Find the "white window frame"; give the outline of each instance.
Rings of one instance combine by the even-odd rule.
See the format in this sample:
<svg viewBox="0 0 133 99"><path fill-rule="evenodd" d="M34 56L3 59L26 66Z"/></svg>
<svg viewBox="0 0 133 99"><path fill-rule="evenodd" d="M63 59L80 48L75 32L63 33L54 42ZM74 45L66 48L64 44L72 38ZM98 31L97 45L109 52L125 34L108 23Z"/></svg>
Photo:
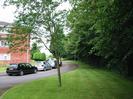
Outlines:
<svg viewBox="0 0 133 99"><path fill-rule="evenodd" d="M0 43L0 47L9 47L8 44L9 43L5 40L1 40Z"/></svg>
<svg viewBox="0 0 133 99"><path fill-rule="evenodd" d="M0 61L7 61L11 60L11 54L0 54Z"/></svg>

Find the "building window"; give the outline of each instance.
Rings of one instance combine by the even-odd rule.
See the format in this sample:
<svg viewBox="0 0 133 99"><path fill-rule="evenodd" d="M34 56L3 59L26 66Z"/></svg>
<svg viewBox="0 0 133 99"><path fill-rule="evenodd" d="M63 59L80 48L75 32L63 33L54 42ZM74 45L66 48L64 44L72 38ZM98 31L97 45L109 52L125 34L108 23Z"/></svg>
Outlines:
<svg viewBox="0 0 133 99"><path fill-rule="evenodd" d="M5 61L10 60L11 56L10 54L0 54L0 61Z"/></svg>
<svg viewBox="0 0 133 99"><path fill-rule="evenodd" d="M0 41L0 47L8 47L8 42L4 40Z"/></svg>

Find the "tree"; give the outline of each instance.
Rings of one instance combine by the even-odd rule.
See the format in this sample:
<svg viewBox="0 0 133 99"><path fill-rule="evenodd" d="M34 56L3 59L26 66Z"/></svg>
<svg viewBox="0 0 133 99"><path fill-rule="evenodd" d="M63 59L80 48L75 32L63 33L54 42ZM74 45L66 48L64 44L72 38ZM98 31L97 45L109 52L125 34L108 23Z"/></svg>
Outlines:
<svg viewBox="0 0 133 99"><path fill-rule="evenodd" d="M80 0L82 1L74 0L69 0L74 2L71 3L74 4L73 8L68 17L68 22L70 27L72 31L69 35L71 35L68 39L68 48L69 52L73 52L77 53L81 60L82 59L88 59L83 61L87 62L87 61L91 59L89 57L93 58L93 60L99 60L103 59L108 69L116 68L121 72L125 72L129 75L132 74L133 68L131 65L131 61L133 58L133 48L131 44L132 44L133 40L133 35L132 31L133 25L133 11L132 7L133 5L133 1L131 0ZM75 38L79 38L78 40L77 47L72 46L72 43L75 44L74 42L76 41Z"/></svg>
<svg viewBox="0 0 133 99"><path fill-rule="evenodd" d="M55 57L56 57L57 61L58 74L59 78L60 85L61 87L61 80L60 67L59 65L62 63L61 60L61 56L62 56L64 52L63 44L64 34L63 36L63 31L62 27L59 26L61 25L57 25L56 27L56 31L52 34L51 43L50 41L51 45L50 43L50 49Z"/></svg>
<svg viewBox="0 0 133 99"><path fill-rule="evenodd" d="M36 61L42 61L46 60L46 56L45 53L41 53L39 49L39 48L36 43L34 43L32 44L31 55L31 59L35 60Z"/></svg>
<svg viewBox="0 0 133 99"><path fill-rule="evenodd" d="M58 25L59 26L55 26L57 27L56 31L57 30L56 32L52 34L52 36L50 44L50 50L53 52L54 56L55 56L59 58L60 63L61 61L61 59L60 59L64 53L65 52L63 44L63 42L65 35L63 33L63 28ZM60 57L58 57L58 56L59 56Z"/></svg>
<svg viewBox="0 0 133 99"><path fill-rule="evenodd" d="M46 60L46 56L45 53L41 53L38 51L34 53L33 56L33 60L38 61L42 61Z"/></svg>
<svg viewBox="0 0 133 99"><path fill-rule="evenodd" d="M34 43L32 44L31 55L31 59L35 60L34 59L36 58L33 58L33 56L36 52L40 52L38 47L36 43Z"/></svg>
<svg viewBox="0 0 133 99"><path fill-rule="evenodd" d="M58 1L54 0L38 0L40 1L28 0L19 1L13 0L6 0L6 1L5 5L12 4L12 5L16 5L18 14L17 19L15 23L15 26L19 26L20 27L24 26L30 29L31 31L27 32L32 34L29 34L33 36L31 36L34 40L35 38L37 42L42 43L43 43L46 48L56 57L57 61L58 64L59 62L59 58L62 57L58 54L54 54L57 53L62 50L58 50L61 46L59 43L60 47L56 48L56 50L52 51L51 50L47 45L48 42L52 40L53 37L51 36L55 33L60 32L60 28L59 30L58 27L62 28L65 22L65 16L66 12L64 11L58 10L59 5L60 5L62 0L61 1L59 0ZM61 81L60 68L61 67L57 66L58 68L59 86L61 86ZM58 39L53 39L56 40ZM23 33L22 31L21 33ZM56 46L55 44L54 46Z"/></svg>

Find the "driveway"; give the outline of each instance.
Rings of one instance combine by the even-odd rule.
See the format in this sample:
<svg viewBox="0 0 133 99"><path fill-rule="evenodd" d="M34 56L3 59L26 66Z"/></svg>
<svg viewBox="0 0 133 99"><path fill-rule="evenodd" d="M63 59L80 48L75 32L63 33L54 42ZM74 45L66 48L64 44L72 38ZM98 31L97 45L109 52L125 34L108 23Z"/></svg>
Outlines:
<svg viewBox="0 0 133 99"><path fill-rule="evenodd" d="M46 77L54 75L57 75L57 69L53 69L45 72L41 71L42 72L37 72L36 74L32 74L21 76L9 76L5 73L0 73L0 95L5 91L11 87L13 87L13 86L18 84L23 83L37 79ZM72 70L75 69L76 69L77 65L69 63L70 62L63 62L63 66L61 68L61 73L67 72Z"/></svg>

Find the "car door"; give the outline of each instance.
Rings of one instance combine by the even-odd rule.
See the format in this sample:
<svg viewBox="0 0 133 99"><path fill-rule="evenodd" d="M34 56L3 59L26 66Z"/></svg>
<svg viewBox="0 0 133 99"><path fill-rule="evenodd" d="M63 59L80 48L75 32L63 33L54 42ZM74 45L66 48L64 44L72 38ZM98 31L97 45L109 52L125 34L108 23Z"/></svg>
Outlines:
<svg viewBox="0 0 133 99"><path fill-rule="evenodd" d="M30 73L29 72L29 69L26 63L24 63L24 69L26 74Z"/></svg>
<svg viewBox="0 0 133 99"><path fill-rule="evenodd" d="M22 64L18 64L18 68L19 70L24 72L25 74L27 72L25 66L25 64L21 63Z"/></svg>
<svg viewBox="0 0 133 99"><path fill-rule="evenodd" d="M28 68L28 73L33 73L34 71L34 69L32 65L28 63L26 64Z"/></svg>
<svg viewBox="0 0 133 99"><path fill-rule="evenodd" d="M26 73L30 73L30 68L29 64L25 63L26 71Z"/></svg>
<svg viewBox="0 0 133 99"><path fill-rule="evenodd" d="M46 69L51 69L52 68L49 62L50 61L46 61Z"/></svg>

